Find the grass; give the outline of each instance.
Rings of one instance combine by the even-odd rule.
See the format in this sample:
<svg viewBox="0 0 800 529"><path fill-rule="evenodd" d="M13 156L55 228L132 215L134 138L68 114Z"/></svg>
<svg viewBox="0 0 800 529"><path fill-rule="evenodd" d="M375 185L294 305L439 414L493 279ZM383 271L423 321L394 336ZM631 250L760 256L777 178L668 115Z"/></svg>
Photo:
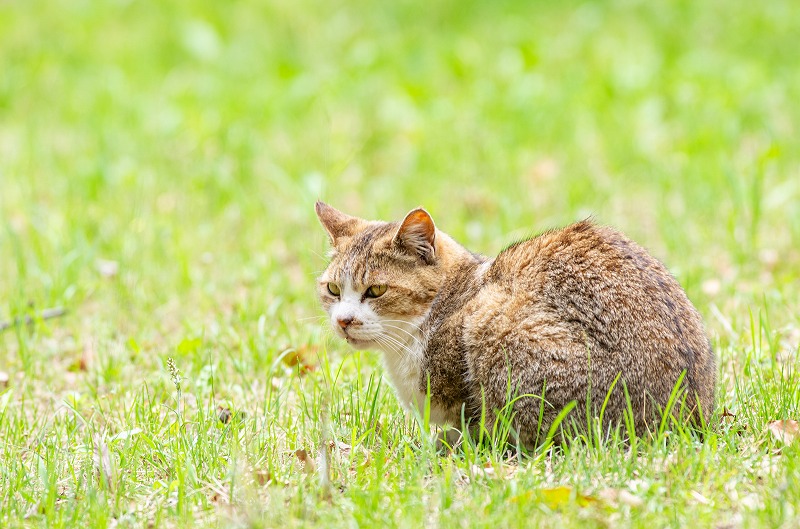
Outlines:
<svg viewBox="0 0 800 529"><path fill-rule="evenodd" d="M34 1L0 3L0 321L29 316L37 321L0 332L0 453L0 527L423 527L603 526L800 527L800 443L784 445L766 427L774 419L800 419L800 384L796 371L800 338L800 106L800 74L796 66L796 2L786 0L758 4L739 0L560 2L366 2ZM315 299L313 276L325 266L326 239L312 211L317 197L366 218L395 219L422 203L442 228L471 249L490 255L517 238L591 215L626 232L667 263L704 316L719 362L718 406L736 416L715 417L703 442L673 430L629 449L608 440L512 461L504 451L469 445L457 455L436 455L425 431L399 409L375 354L353 354L327 332ZM69 312L62 318L37 320L39 311L62 305Z"/></svg>

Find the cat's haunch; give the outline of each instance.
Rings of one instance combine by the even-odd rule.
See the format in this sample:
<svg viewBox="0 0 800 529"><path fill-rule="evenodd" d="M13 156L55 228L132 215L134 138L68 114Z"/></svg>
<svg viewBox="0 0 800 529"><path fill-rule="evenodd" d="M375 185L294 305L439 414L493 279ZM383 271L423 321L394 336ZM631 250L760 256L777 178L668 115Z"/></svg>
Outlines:
<svg viewBox="0 0 800 529"><path fill-rule="evenodd" d="M318 280L319 297L336 334L358 349L381 349L391 381L404 407L422 410L429 390L431 422L461 428L462 416L473 429L484 409L488 432L499 413L513 399L510 417L515 437L529 449L541 443L561 411L574 402L575 410L563 424L586 429L587 415L598 416L604 404L603 427L627 423L640 436L653 429L668 408L674 417L703 422L713 412L716 375L715 359L699 315L677 282L659 261L617 231L585 221L514 244L492 259L472 253L436 228L430 214L418 207L399 222L369 221L350 216L318 201L315 210L332 243L331 262Z"/></svg>

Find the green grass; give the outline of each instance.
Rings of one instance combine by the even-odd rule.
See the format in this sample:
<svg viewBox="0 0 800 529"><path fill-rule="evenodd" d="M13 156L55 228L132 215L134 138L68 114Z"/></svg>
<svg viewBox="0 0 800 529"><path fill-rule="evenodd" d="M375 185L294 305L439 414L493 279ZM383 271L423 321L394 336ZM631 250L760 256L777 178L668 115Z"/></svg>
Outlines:
<svg viewBox="0 0 800 529"><path fill-rule="evenodd" d="M0 331L0 423L0 527L439 527L594 526L799 527L800 442L785 447L766 430L771 419L800 419L800 382L796 370L800 337L800 72L796 61L798 6L794 0L543 2L339 2L64 1L11 0L0 4L0 321L35 315L47 307L64 306L67 316ZM675 431L629 448L602 442L510 461L502 451L470 446L455 455L437 455L421 428L398 407L375 353L354 354L327 332L315 299L314 274L325 267L326 240L312 209L317 197L366 218L397 219L417 204L427 207L441 228L473 250L491 255L517 238L592 215L625 231L668 264L704 316L719 362L718 404L737 416L713 420L704 442ZM320 361L320 367L305 375L282 360L298 349ZM320 481L325 464L303 464L296 450L315 458L331 443L329 482ZM180 373L173 378L166 363L171 356ZM231 421L219 421L220 409L230 410Z"/></svg>

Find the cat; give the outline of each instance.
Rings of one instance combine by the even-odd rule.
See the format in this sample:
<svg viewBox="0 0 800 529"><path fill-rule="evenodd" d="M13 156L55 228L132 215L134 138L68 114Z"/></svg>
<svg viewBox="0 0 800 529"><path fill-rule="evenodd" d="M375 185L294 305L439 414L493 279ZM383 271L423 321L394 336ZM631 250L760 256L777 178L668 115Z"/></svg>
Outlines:
<svg viewBox="0 0 800 529"><path fill-rule="evenodd" d="M336 334L357 349L381 349L389 378L402 405L423 414L429 394L429 421L442 426L475 427L484 412L484 426L489 433L500 413L514 396L511 424L516 441L528 448L537 447L568 405L578 403L567 416L575 427L585 429L589 418L602 415L604 427L631 424L637 436L654 431L669 405L678 401L693 424L703 424L713 412L716 377L715 359L700 316L680 286L663 265L635 243L613 229L586 220L512 244L492 259L469 251L438 229L424 208L412 209L401 222L368 221L348 215L320 201L314 209L332 244L330 263L318 279L318 295ZM633 413L624 424L626 409Z"/></svg>

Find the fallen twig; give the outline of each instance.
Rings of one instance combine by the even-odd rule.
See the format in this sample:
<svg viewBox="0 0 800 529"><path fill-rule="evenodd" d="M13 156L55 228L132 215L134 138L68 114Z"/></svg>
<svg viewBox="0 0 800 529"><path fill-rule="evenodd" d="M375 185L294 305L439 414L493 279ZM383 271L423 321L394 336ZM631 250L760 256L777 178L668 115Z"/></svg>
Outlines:
<svg viewBox="0 0 800 529"><path fill-rule="evenodd" d="M65 308L61 307L56 307L43 310L38 316L17 317L11 321L0 321L0 332L4 331L10 328L23 324L31 324L40 319L42 320L46 320L64 316L67 312Z"/></svg>

